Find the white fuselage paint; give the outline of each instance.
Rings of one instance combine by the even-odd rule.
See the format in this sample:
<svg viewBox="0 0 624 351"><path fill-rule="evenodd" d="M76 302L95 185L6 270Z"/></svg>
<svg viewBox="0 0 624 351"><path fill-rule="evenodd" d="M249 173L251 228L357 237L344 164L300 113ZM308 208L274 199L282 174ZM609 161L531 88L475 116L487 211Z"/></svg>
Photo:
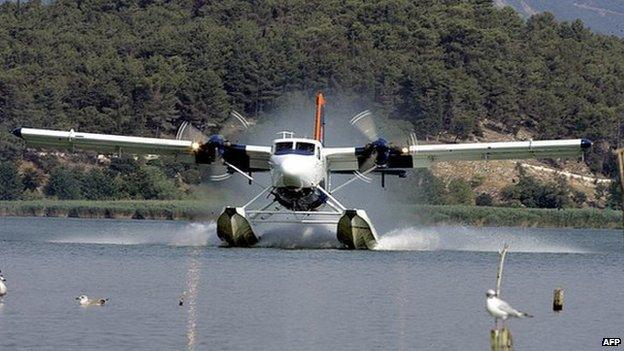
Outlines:
<svg viewBox="0 0 624 351"><path fill-rule="evenodd" d="M293 138L275 139L270 161L272 185L277 188L314 188L318 185L326 183L327 173L327 164L321 143L313 139ZM307 155L296 147L301 144L310 144L314 145L313 152L310 150ZM293 143L291 149L276 150L276 145L281 144Z"/></svg>

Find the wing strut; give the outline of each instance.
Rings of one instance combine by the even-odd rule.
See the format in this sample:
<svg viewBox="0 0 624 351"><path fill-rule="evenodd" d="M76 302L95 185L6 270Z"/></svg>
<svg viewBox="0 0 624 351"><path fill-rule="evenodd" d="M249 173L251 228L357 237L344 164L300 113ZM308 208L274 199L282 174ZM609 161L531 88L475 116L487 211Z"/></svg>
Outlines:
<svg viewBox="0 0 624 351"><path fill-rule="evenodd" d="M366 180L371 178L366 177L366 175L374 171L377 167L378 166L374 165L372 167L367 170L363 172L357 172L359 171L354 172L354 176L350 179L345 182L334 189L333 188L332 193L334 193L356 180L359 179L368 182L370 182Z"/></svg>

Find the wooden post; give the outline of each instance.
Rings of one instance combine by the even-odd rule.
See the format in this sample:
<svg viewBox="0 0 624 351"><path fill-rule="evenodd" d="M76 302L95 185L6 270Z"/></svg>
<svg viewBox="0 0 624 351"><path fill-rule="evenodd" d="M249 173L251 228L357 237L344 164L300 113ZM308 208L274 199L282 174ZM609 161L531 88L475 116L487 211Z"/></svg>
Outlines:
<svg viewBox="0 0 624 351"><path fill-rule="evenodd" d="M616 153L618 158L618 167L620 179L620 183L622 190L621 204L623 213L623 226L624 224L624 148L620 148L615 151L617 152Z"/></svg>
<svg viewBox="0 0 624 351"><path fill-rule="evenodd" d="M509 329L504 328L499 330L491 330L490 338L491 350L494 351L513 351L513 338L511 333Z"/></svg>
<svg viewBox="0 0 624 351"><path fill-rule="evenodd" d="M564 302L564 290L561 288L557 288L554 290L553 305L553 311L557 312L562 311Z"/></svg>
<svg viewBox="0 0 624 351"><path fill-rule="evenodd" d="M491 351L513 351L513 339L510 330L507 328L500 329L492 329L491 332L490 337ZM509 245L505 243L503 249L499 252L500 256L496 280L496 296L500 296L501 284L505 258L509 248Z"/></svg>
<svg viewBox="0 0 624 351"><path fill-rule="evenodd" d="M500 255L500 259L497 273L496 284L496 296L500 296L500 291L501 287L502 277L504 262L507 252L509 248L509 245L505 243L504 247L503 248L499 253Z"/></svg>

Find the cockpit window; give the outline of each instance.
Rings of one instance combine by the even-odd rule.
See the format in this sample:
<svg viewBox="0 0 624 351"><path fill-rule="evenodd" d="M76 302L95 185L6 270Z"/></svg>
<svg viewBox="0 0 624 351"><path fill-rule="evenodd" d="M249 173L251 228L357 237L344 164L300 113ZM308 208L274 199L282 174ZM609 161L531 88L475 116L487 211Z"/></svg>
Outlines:
<svg viewBox="0 0 624 351"><path fill-rule="evenodd" d="M279 143L275 143L275 154L284 154L292 152L293 144L292 142L277 142Z"/></svg>
<svg viewBox="0 0 624 351"><path fill-rule="evenodd" d="M314 155L315 151L315 145L311 143L308 143L298 142L296 146L296 150L298 154L309 155Z"/></svg>

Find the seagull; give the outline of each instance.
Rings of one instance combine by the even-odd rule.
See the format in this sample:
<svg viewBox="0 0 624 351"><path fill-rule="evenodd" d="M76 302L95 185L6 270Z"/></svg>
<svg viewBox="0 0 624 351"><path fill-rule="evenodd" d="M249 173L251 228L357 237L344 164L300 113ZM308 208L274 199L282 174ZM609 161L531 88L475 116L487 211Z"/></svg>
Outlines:
<svg viewBox="0 0 624 351"><path fill-rule="evenodd" d="M497 297L494 290L491 289L486 292L487 299L486 308L489 314L495 318L495 323L496 329L498 326L498 320L499 318L503 319L503 323L510 317L523 318L525 317L532 318L533 316L524 312L520 312L512 307L505 301Z"/></svg>
<svg viewBox="0 0 624 351"><path fill-rule="evenodd" d="M81 295L77 297L74 299L78 300L81 306L101 306L105 304L108 300L109 299L98 298L94 299L90 299L85 295Z"/></svg>
<svg viewBox="0 0 624 351"><path fill-rule="evenodd" d="M4 282L7 280L4 277L0 271L0 297L6 295L7 291L7 288Z"/></svg>

